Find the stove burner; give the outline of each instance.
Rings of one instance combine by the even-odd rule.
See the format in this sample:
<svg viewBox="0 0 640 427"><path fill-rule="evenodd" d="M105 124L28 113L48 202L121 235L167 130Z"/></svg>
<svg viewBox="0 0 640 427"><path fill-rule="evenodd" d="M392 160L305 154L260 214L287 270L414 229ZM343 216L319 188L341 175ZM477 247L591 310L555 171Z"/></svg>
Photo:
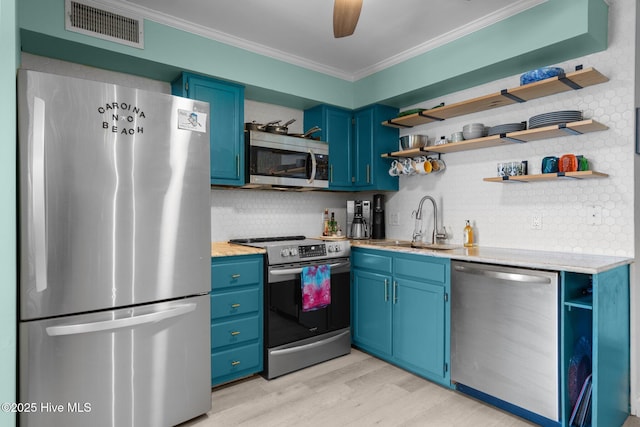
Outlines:
<svg viewBox="0 0 640 427"><path fill-rule="evenodd" d="M260 243L273 242L295 240L305 240L307 237L299 235L297 236L288 236L266 237L247 238L239 239L233 239L229 240L229 243L239 244Z"/></svg>

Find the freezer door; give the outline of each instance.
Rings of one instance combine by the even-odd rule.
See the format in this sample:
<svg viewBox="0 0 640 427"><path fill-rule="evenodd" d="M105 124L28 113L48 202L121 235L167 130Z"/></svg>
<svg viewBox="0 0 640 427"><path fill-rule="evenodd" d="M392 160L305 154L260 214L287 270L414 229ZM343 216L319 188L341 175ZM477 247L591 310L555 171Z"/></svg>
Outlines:
<svg viewBox="0 0 640 427"><path fill-rule="evenodd" d="M112 308L208 292L210 288L210 209L208 103L79 79L21 70L19 74L19 127L21 248L20 289L20 315L23 320Z"/></svg>
<svg viewBox="0 0 640 427"><path fill-rule="evenodd" d="M20 414L21 427L44 426L48 427L99 426L172 426L207 412L211 407L210 370L209 295L131 308L49 320L24 322L20 323L20 401L32 405Z"/></svg>

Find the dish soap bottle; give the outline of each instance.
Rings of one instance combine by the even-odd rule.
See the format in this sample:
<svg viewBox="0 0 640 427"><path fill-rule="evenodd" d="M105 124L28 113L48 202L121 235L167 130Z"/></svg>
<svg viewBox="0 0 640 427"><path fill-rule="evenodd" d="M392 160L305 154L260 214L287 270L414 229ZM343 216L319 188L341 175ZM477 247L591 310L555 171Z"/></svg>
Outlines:
<svg viewBox="0 0 640 427"><path fill-rule="evenodd" d="M323 236L327 236L330 234L329 231L329 212L328 208L325 208L323 216Z"/></svg>
<svg viewBox="0 0 640 427"><path fill-rule="evenodd" d="M466 220L466 225L465 225L463 233L464 237L463 239L464 247L472 247L474 243L474 239L473 230L470 224L470 220Z"/></svg>

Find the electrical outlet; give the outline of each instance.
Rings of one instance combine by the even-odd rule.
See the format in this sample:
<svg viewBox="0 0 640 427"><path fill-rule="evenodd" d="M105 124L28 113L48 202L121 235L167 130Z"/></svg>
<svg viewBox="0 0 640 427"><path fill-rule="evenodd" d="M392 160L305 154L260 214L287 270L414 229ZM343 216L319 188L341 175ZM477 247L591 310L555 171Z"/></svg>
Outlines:
<svg viewBox="0 0 640 427"><path fill-rule="evenodd" d="M400 224L399 218L399 214L397 213L391 213L390 218L390 225L395 226L399 226Z"/></svg>
<svg viewBox="0 0 640 427"><path fill-rule="evenodd" d="M533 213L531 219L531 229L540 230L542 229L542 214L538 213Z"/></svg>
<svg viewBox="0 0 640 427"><path fill-rule="evenodd" d="M587 209L587 224L590 225L601 225L602 223L602 208L599 206L589 206Z"/></svg>

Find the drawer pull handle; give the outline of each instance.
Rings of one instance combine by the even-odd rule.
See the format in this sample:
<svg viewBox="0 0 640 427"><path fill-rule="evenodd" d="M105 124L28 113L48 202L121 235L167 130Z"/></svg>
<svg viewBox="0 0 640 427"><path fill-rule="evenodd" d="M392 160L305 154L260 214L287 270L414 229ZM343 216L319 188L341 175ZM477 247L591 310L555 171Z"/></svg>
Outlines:
<svg viewBox="0 0 640 427"><path fill-rule="evenodd" d="M239 274L232 274L231 277L232 279L236 279L240 278L241 275Z"/></svg>
<svg viewBox="0 0 640 427"><path fill-rule="evenodd" d="M232 361L231 364L232 366L236 366L240 364L242 362L238 361Z"/></svg>
<svg viewBox="0 0 640 427"><path fill-rule="evenodd" d="M240 304L238 303L233 303L235 304L231 304L231 308L239 308L240 306Z"/></svg>
<svg viewBox="0 0 640 427"><path fill-rule="evenodd" d="M231 334L232 336L236 336L240 334L240 331L232 331Z"/></svg>

